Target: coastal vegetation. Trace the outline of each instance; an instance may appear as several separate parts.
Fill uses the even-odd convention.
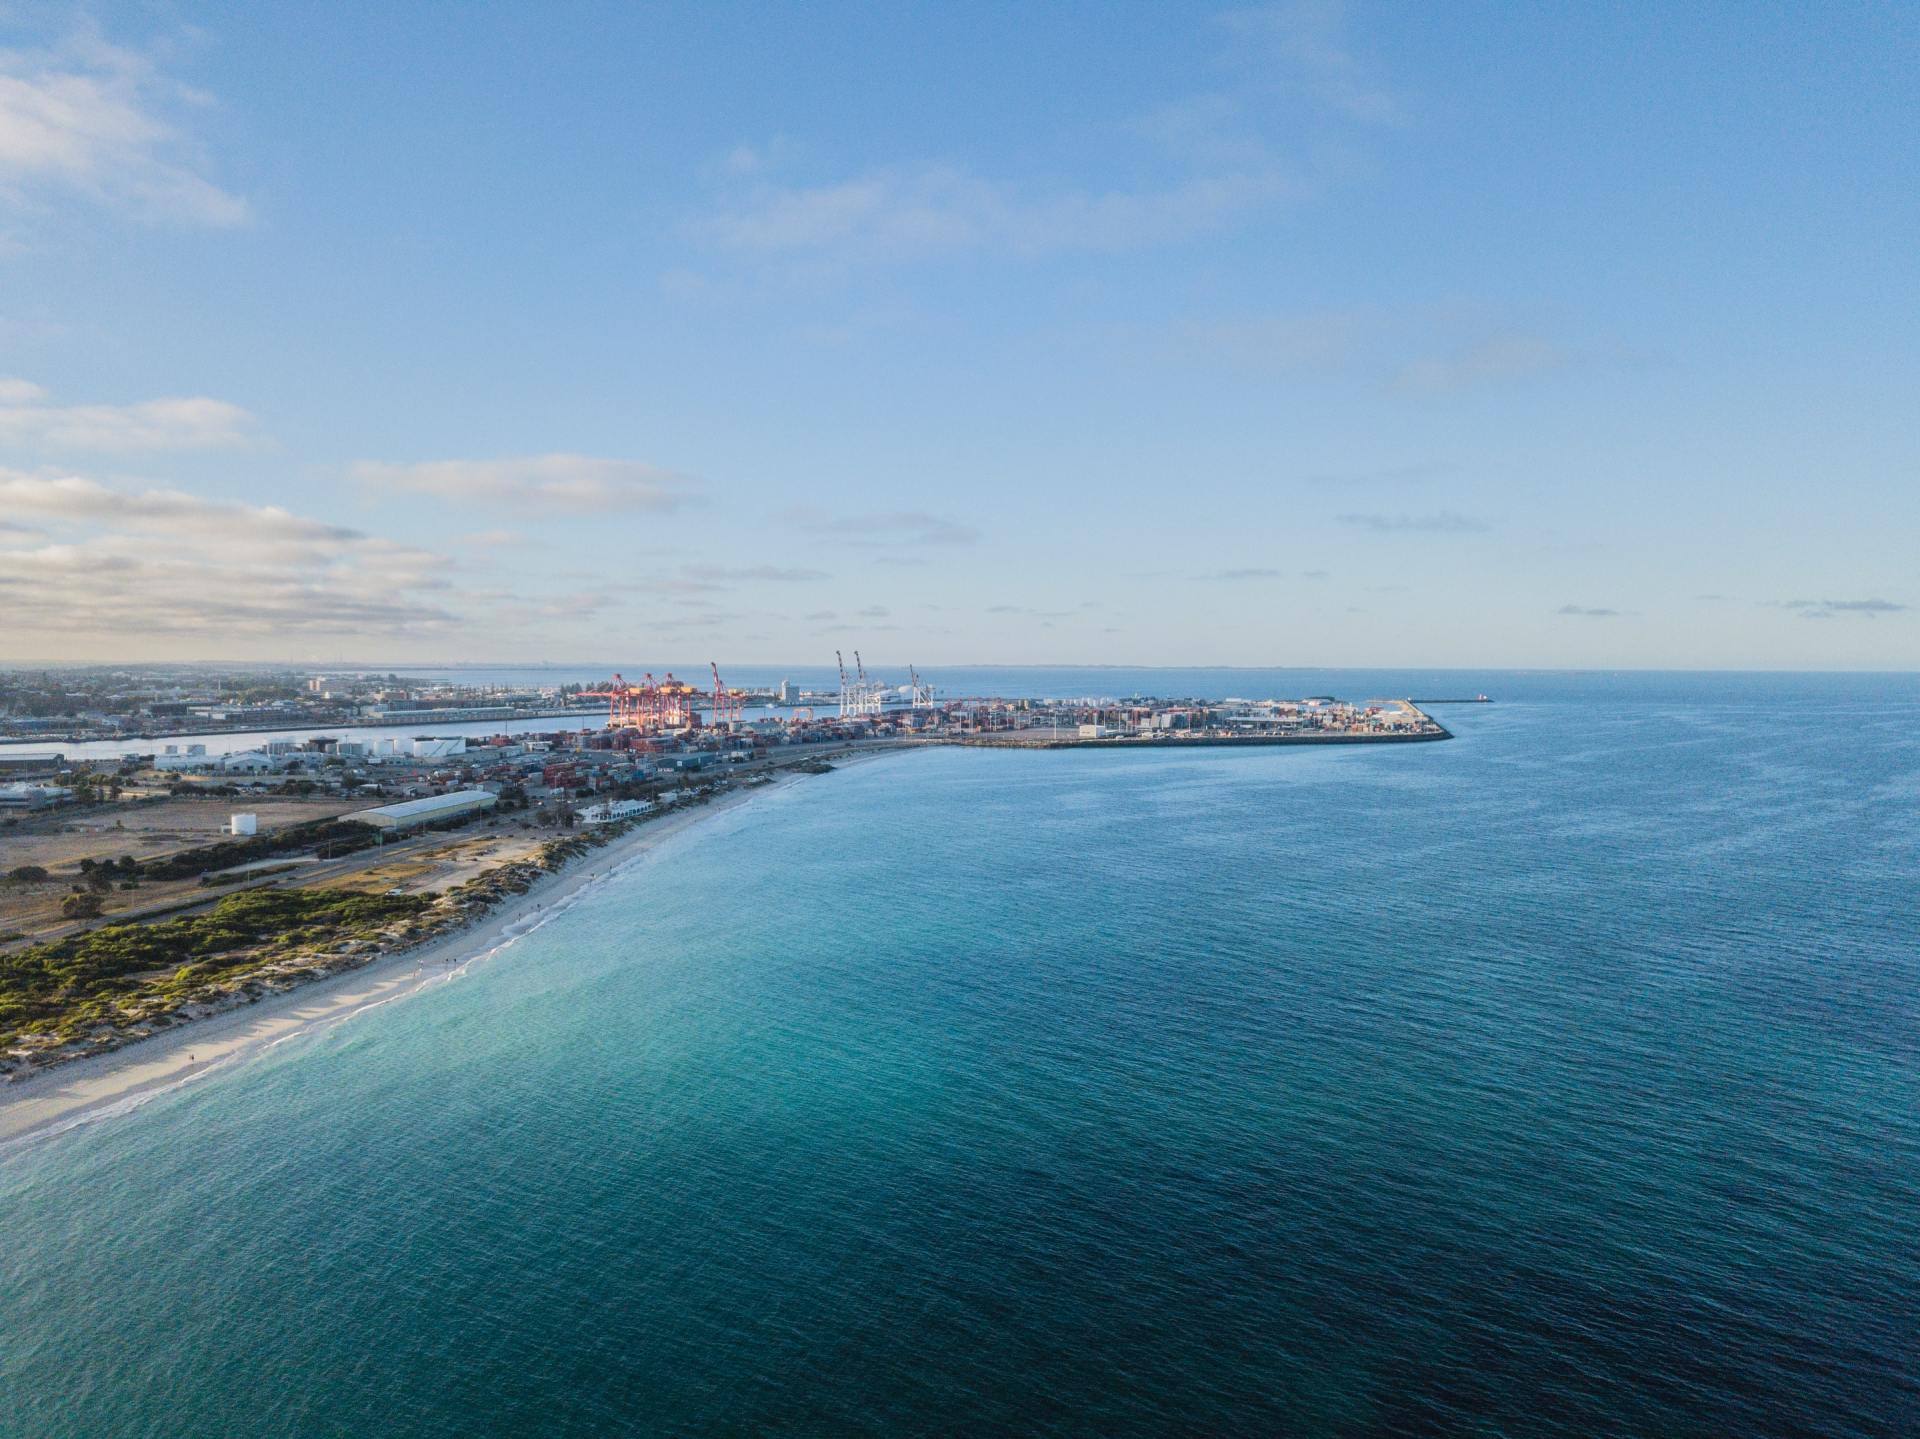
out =
[[[26,1057],[20,1049],[66,1045],[95,1033],[166,1023],[184,1006],[218,999],[221,990],[286,961],[400,936],[397,930],[435,905],[433,897],[316,890],[256,890],[223,898],[204,914],[151,924],[107,925],[67,939],[31,946],[0,959],[0,1066]]]
[[[378,831],[354,821],[319,820],[248,838],[240,838],[182,851],[139,865],[141,877],[156,880],[184,879],[280,855],[313,851],[332,858],[374,845],[379,837]]]
[[[185,1021],[245,1003],[452,932],[646,821],[641,817],[554,837],[524,857],[496,866],[439,894],[368,893],[354,889],[262,888],[229,895],[199,914],[157,922],[107,924],[74,936],[0,955],[0,1074],[99,1052]],[[201,874],[203,883],[221,881],[205,871],[287,851],[287,836],[299,830],[309,846],[332,837],[357,840],[370,830],[323,821],[268,837],[224,843],[168,858],[168,876]],[[99,896],[90,889],[67,896],[77,919],[82,902],[97,911]],[[121,873],[121,864],[88,865],[86,878]],[[143,878],[160,877],[152,864],[139,867]]]

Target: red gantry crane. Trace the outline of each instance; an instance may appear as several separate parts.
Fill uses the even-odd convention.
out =
[[[597,689],[582,691],[582,696],[608,698],[610,707],[607,728],[656,732],[686,728],[699,723],[693,702],[700,692],[668,673],[657,683],[649,671],[640,684],[630,684],[617,672],[611,681]]]
[[[717,662],[709,661],[714,684],[712,722],[717,725],[742,719],[744,702],[740,693],[727,688],[722,681],[717,668]]]

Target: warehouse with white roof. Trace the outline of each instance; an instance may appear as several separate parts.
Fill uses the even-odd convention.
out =
[[[341,819],[362,823],[384,831],[402,831],[492,808],[497,802],[497,795],[482,789],[473,789],[416,799],[345,814]]]

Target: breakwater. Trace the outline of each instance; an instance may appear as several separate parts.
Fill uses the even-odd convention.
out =
[[[1296,746],[1403,744],[1444,741],[1454,737],[1451,732],[1437,725],[1432,730],[1404,733],[1336,733],[1281,735],[1201,735],[1186,737],[1130,736],[1088,738],[1021,733],[1004,736],[982,736],[951,739],[944,743],[974,747],[1048,749],[1113,749],[1227,747],[1262,748]]]

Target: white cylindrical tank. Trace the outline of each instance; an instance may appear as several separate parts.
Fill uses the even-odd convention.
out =
[[[233,813],[230,817],[229,831],[236,836],[253,836],[257,834],[257,815],[253,813]]]

